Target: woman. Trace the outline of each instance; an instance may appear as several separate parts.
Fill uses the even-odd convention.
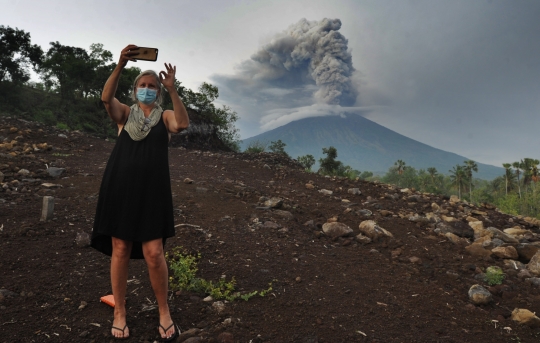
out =
[[[115,96],[122,70],[129,61],[136,61],[133,57],[138,46],[129,45],[122,50],[119,62],[104,86],[102,100],[109,115],[118,127],[118,139],[107,164],[101,185],[92,237],[92,246],[111,257],[111,282],[115,306],[111,335],[117,339],[129,338],[129,329],[126,322],[125,296],[127,287],[128,265],[130,258],[139,259],[144,258],[148,266],[150,281],[158,302],[160,319],[158,330],[163,341],[173,341],[179,334],[179,328],[172,322],[167,301],[168,285],[168,272],[163,249],[166,238],[174,236],[173,209],[168,160],[168,145],[170,134],[178,132],[188,127],[189,121],[187,112],[174,86],[176,67],[165,63],[166,71],[161,71],[159,75],[152,71],[145,71],[136,78],[132,90],[132,97],[136,103],[130,107],[121,103]],[[164,87],[170,95],[174,110],[164,110],[159,106]]]

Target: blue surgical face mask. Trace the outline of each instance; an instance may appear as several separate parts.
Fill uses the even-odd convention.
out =
[[[157,90],[146,88],[137,88],[137,99],[144,104],[149,105],[153,103],[156,99],[157,95]]]

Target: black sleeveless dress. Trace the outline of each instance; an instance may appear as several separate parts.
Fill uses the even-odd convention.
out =
[[[126,130],[122,129],[105,169],[100,189],[91,242],[91,246],[109,256],[113,253],[111,236],[127,241],[133,241],[133,246],[130,258],[135,259],[143,259],[142,242],[162,238],[164,246],[166,239],[175,235],[172,197],[168,158],[168,134],[162,115],[160,120],[150,131],[146,138],[140,141],[133,141]]]

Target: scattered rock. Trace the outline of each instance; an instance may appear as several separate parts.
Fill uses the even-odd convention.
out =
[[[379,240],[380,238],[393,237],[392,233],[391,233],[385,229],[377,225],[374,221],[370,220],[367,220],[360,223],[359,226],[361,233],[375,241]]]
[[[357,195],[361,195],[361,190],[360,192],[359,188],[351,188],[346,191],[350,194]]]
[[[186,184],[192,184],[193,182],[193,180],[189,178],[186,178],[182,181]]]
[[[217,338],[218,343],[235,343],[234,337],[232,333],[226,332],[222,332]]]
[[[86,247],[90,246],[91,242],[89,234],[88,234],[84,232],[78,232],[75,239],[75,242],[78,247]]]
[[[533,285],[538,286],[536,287],[540,286],[540,278],[536,277],[531,277],[533,278],[526,278],[525,281],[532,284]]]
[[[264,206],[272,208],[279,208],[281,207],[283,203],[283,198],[273,197],[264,202]]]
[[[371,238],[368,237],[363,235],[364,234],[358,234],[355,238],[357,242],[364,244],[368,244],[372,242]]]
[[[536,276],[540,276],[540,252],[537,252],[531,259],[527,265],[527,269],[534,275]]]
[[[324,194],[325,195],[332,195],[333,193],[334,192],[326,189],[321,189],[317,192]]]
[[[492,253],[496,256],[500,258],[507,259],[516,259],[519,257],[517,252],[515,248],[512,246],[507,246],[505,247],[497,247],[493,249],[492,248]]]
[[[333,238],[342,237],[350,235],[353,231],[350,227],[342,223],[336,222],[329,222],[331,223],[327,223],[323,224],[322,228],[324,233],[329,236]]]
[[[415,256],[409,258],[409,261],[414,264],[422,264],[422,260],[419,258]]]
[[[540,318],[539,318],[532,312],[526,309],[519,309],[517,308],[512,312],[511,319],[522,325],[526,325],[532,328],[536,328],[540,327]]]
[[[490,227],[486,229],[486,230],[491,233],[491,234],[493,238],[497,238],[501,240],[506,243],[512,243],[516,244],[520,242],[515,238],[493,227]]]
[[[540,249],[538,246],[530,244],[519,244],[515,246],[515,247],[520,259],[528,263],[532,258]]]
[[[51,167],[47,168],[47,173],[51,176],[55,178],[59,177],[67,170],[64,168]]]
[[[283,210],[274,210],[272,213],[278,216],[287,220],[291,220],[294,219],[294,215],[291,212]]]
[[[274,222],[270,221],[265,221],[262,227],[266,229],[278,229],[282,227],[278,224]]]
[[[224,312],[222,311],[225,310],[225,304],[221,301],[217,301],[212,304],[212,308],[218,313]]]
[[[178,342],[185,342],[186,340],[196,336],[200,333],[201,333],[202,330],[198,328],[192,328],[188,330],[181,333],[178,338],[177,341]]]
[[[490,303],[493,299],[492,295],[487,289],[480,285],[476,284],[470,288],[470,289],[468,293],[470,301],[476,305],[482,305]]]
[[[449,240],[449,241],[457,245],[462,246],[467,246],[470,242],[465,238],[460,237],[457,235],[450,232],[448,232],[443,235]]]
[[[473,256],[481,258],[489,258],[492,254],[491,250],[484,249],[482,245],[477,243],[473,243],[465,248],[468,253]]]

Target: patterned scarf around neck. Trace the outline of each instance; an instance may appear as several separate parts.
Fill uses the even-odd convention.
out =
[[[151,130],[159,121],[163,112],[162,108],[158,105],[155,106],[148,117],[149,122],[145,124],[145,117],[143,111],[138,104],[133,104],[131,108],[130,114],[124,128],[128,133],[131,138],[135,141],[139,141],[144,139],[148,135]],[[143,127],[146,125],[147,129],[143,130]]]

